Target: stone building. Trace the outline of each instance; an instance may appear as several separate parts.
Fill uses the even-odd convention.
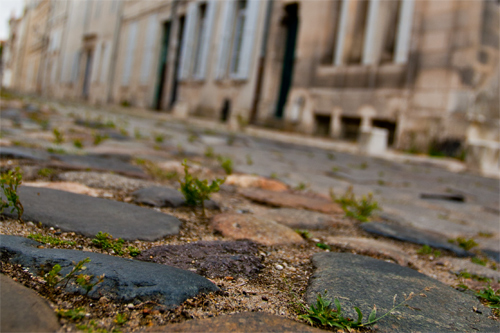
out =
[[[354,141],[374,128],[384,128],[389,146],[401,149],[425,152],[431,150],[457,156],[467,143],[475,160],[487,150],[497,170],[500,150],[498,85],[499,79],[499,27],[500,6],[498,0],[348,0],[317,1],[303,0],[213,0],[111,1],[89,0],[75,1],[31,0],[18,26],[20,45],[16,65],[16,89],[43,93],[53,97],[85,99],[91,103],[112,103],[164,110],[181,117],[194,116],[232,122],[241,121],[335,139]],[[36,43],[44,37],[49,37],[45,43]],[[42,24],[44,14],[48,23]]]

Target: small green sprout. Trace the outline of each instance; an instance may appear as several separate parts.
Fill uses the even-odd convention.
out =
[[[79,139],[74,139],[73,142],[74,147],[79,148],[77,149],[81,149],[83,148],[83,144],[81,140]]]
[[[468,251],[474,247],[478,246],[479,245],[473,238],[467,239],[462,237],[458,237],[455,239],[449,239],[448,242],[451,243],[456,244],[460,247],[467,251]]]
[[[22,184],[22,174],[18,166],[14,171],[10,169],[8,172],[1,174],[0,179],[0,185],[7,200],[1,199],[0,208],[0,215],[4,210],[6,208],[11,208],[11,213],[17,210],[18,219],[22,221],[22,217],[24,209],[17,192],[18,187]]]
[[[361,311],[358,307],[354,307],[358,317],[356,321],[343,315],[340,303],[336,297],[334,300],[335,310],[331,308],[331,302],[325,299],[318,293],[316,304],[309,307],[307,307],[301,304],[306,313],[298,317],[305,320],[311,325],[318,324],[318,325],[334,327],[339,329],[351,331],[352,328],[361,328],[373,325],[390,314],[395,310],[403,305],[408,301],[413,298],[415,294],[412,292],[409,296],[404,299],[404,301],[399,304],[395,304],[397,295],[394,296],[393,307],[388,312],[377,318],[377,310],[375,305],[369,316],[367,322],[363,323],[363,315]]]
[[[92,243],[97,247],[101,248],[103,251],[107,251],[108,249],[112,250],[116,254],[122,256],[124,253],[123,249],[124,241],[122,238],[114,239],[110,234],[106,233],[104,233],[100,231],[95,237],[96,238],[92,239]]]
[[[64,137],[62,133],[56,128],[53,129],[54,139],[54,143],[59,144],[63,143],[64,141]]]
[[[417,254],[424,255],[432,255],[436,258],[440,256],[441,254],[441,252],[437,250],[432,249],[431,247],[427,245],[423,245],[422,248],[417,251]]]
[[[233,163],[232,158],[219,156],[218,159],[222,168],[223,168],[226,173],[227,174],[229,175],[233,173]]]
[[[489,287],[484,289],[476,293],[476,296],[485,302],[485,303],[488,307],[492,308],[497,315],[500,313],[500,289],[494,290],[491,286],[487,286]]]
[[[68,310],[62,309],[57,309],[56,312],[59,317],[65,318],[72,321],[77,321],[82,319],[85,318],[86,313],[86,309],[83,307],[79,307],[75,309],[66,309]]]
[[[186,200],[187,205],[194,207],[201,204],[202,212],[202,216],[205,217],[205,210],[204,201],[210,199],[210,194],[213,193],[218,192],[221,184],[226,180],[224,179],[217,179],[208,184],[208,180],[200,180],[192,176],[189,172],[189,168],[187,164],[187,160],[184,160],[182,164],[184,167],[184,171],[185,175],[183,180],[179,180],[181,193],[183,194]]]
[[[342,197],[336,198],[333,190],[330,191],[330,195],[333,201],[339,203],[342,207],[347,217],[352,217],[362,222],[367,222],[373,211],[379,209],[377,202],[373,200],[373,195],[374,194],[370,193],[366,196],[362,196],[361,200],[356,198],[353,192],[352,186],[350,186]]]
[[[316,245],[317,247],[322,249],[325,250],[329,250],[327,251],[331,250],[331,248],[328,244],[322,243],[316,243]]]
[[[67,245],[74,246],[76,243],[74,241],[70,241],[62,240],[58,238],[50,236],[45,236],[39,233],[34,234],[30,233],[28,236],[28,238],[41,243],[53,245],[57,246],[62,245]]]
[[[296,231],[302,238],[307,239],[311,238],[312,236],[309,231],[305,230],[295,229],[295,233]]]

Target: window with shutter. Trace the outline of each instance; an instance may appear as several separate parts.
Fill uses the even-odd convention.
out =
[[[255,1],[246,1],[246,4],[243,27],[243,33],[241,37],[241,44],[238,48],[237,54],[235,56],[235,67],[237,70],[235,78],[240,79],[248,79],[253,57],[254,43],[259,15],[259,8],[262,1]]]
[[[235,6],[235,1],[224,1],[222,10],[222,24],[218,40],[219,40],[220,44],[218,46],[218,53],[215,76],[216,80],[221,80],[225,77],[227,70],[227,66],[230,47],[231,42],[232,30]]]
[[[141,74],[140,81],[143,85],[148,83],[148,79],[150,78],[152,65],[155,46],[155,42],[157,38],[158,24],[158,13],[150,15],[147,29],[146,34],[146,38],[141,68]]]
[[[203,11],[203,17],[200,16],[201,21],[199,25],[201,28],[198,33],[199,43],[198,41],[199,46],[197,50],[197,58],[195,62],[195,66],[193,78],[200,80],[205,79],[207,61],[210,53],[211,37],[213,28],[217,2],[216,0],[211,0],[206,3],[205,8]]]
[[[97,82],[99,74],[99,70],[101,55],[101,50],[102,52],[100,45],[97,45],[94,52],[94,58],[92,59],[95,59],[92,68],[91,82]]]
[[[122,74],[122,85],[125,86],[129,85],[130,80],[133,63],[134,54],[137,32],[137,22],[133,22],[129,24],[128,38],[124,64]]]
[[[102,47],[103,51],[101,55],[102,57],[102,62],[101,60],[102,65],[100,73],[100,82],[103,83],[105,82],[108,71],[110,61],[111,51],[110,43],[108,42],[104,43],[103,41]]]
[[[195,1],[188,4],[187,17],[185,21],[184,34],[182,42],[181,51],[180,63],[179,68],[179,77],[182,81],[188,78],[191,71],[194,45],[196,24],[198,16],[198,5]]]

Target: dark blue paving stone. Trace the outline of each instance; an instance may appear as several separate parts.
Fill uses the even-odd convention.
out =
[[[489,249],[482,249],[481,251],[485,254],[490,258],[494,260],[498,263],[500,263],[500,252],[498,251],[493,250]]]
[[[126,240],[138,240],[153,241],[169,235],[178,234],[181,223],[176,217],[150,209],[130,204],[52,189],[22,186],[18,190],[24,209],[23,220],[37,222],[50,227],[59,228],[64,231],[76,232],[88,237],[94,237],[99,231],[106,232],[117,238],[122,238]],[[4,212],[8,216],[17,217],[17,215]]]
[[[22,147],[15,147],[12,146],[8,147],[0,147],[0,159],[25,159],[37,161],[48,161],[50,158],[50,154],[45,151],[41,150],[33,149]]]
[[[172,207],[176,208],[185,205],[186,202],[183,195],[177,190],[173,188],[158,186],[152,186],[146,188],[140,189],[132,193],[133,199],[135,203],[145,204],[157,207]]]
[[[57,160],[62,162],[67,165],[82,169],[89,169],[99,171],[109,171],[127,175],[139,177],[143,178],[147,177],[143,170],[137,166],[131,164],[123,161],[122,159],[111,156],[82,155],[61,155],[53,154],[52,157]]]
[[[434,248],[447,250],[452,252],[461,257],[473,256],[473,254],[449,242],[441,235],[422,230],[408,226],[376,222],[370,222],[361,224],[361,228],[367,232],[374,234],[399,240],[423,245],[427,245]]]
[[[215,285],[206,279],[192,272],[168,266],[128,259],[97,253],[69,250],[36,248],[42,244],[22,237],[0,235],[0,252],[2,262],[8,262],[26,267],[34,274],[38,274],[43,270],[58,264],[62,267],[60,274],[63,276],[69,273],[74,266],[73,262],[78,262],[87,258],[91,260],[86,266],[85,274],[97,276],[105,275],[104,281],[89,292],[88,296],[96,300],[104,296],[117,301],[138,303],[146,301],[154,301],[170,309],[175,308],[187,299],[202,293],[207,293],[219,290]],[[83,289],[75,285],[68,285],[65,290],[85,294]]]
[[[2,110],[0,113],[0,119],[7,119],[11,120],[16,123],[18,123],[20,122],[22,117],[22,113],[20,109],[10,108],[8,109]]]
[[[359,307],[365,316],[364,323],[375,304],[379,316],[385,313],[393,307],[393,298],[397,294],[396,305],[403,301],[404,294],[409,295],[412,291],[416,295],[406,302],[408,306],[399,307],[396,313],[383,318],[375,325],[378,332],[500,332],[500,322],[487,318],[491,314],[491,310],[482,305],[476,297],[467,293],[462,293],[440,282],[409,268],[364,256],[347,253],[330,253],[324,252],[313,255],[314,270],[306,292],[306,300],[308,304],[315,304],[319,292],[324,298],[333,302],[336,297],[340,302],[342,311],[347,317],[355,319],[358,317],[353,307]],[[477,309],[476,313],[473,308]]]

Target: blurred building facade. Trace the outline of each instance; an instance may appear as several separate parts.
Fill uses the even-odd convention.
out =
[[[290,0],[191,0],[187,1],[93,0],[28,0],[24,15],[11,23],[12,46],[11,85],[13,89],[61,98],[83,99],[95,104],[112,103],[165,110],[182,117],[195,116],[228,121],[238,119],[256,124],[344,140],[356,140],[361,130],[375,127],[387,129],[389,144],[397,148],[426,151],[432,144],[453,154],[464,142],[500,142],[498,86],[499,76],[499,0],[338,0],[326,1]]]

